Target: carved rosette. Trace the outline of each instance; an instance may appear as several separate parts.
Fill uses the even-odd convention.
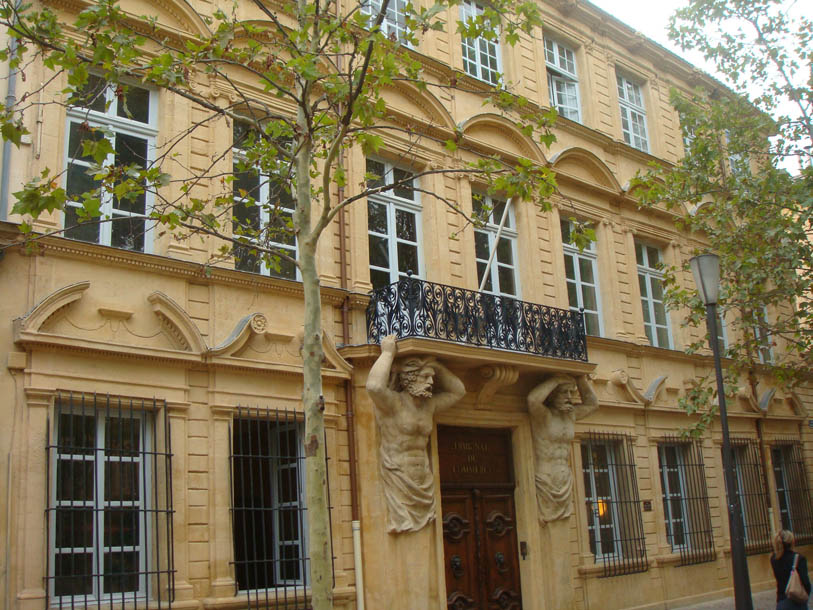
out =
[[[456,542],[461,540],[463,536],[471,531],[470,526],[470,522],[457,513],[451,512],[443,516],[443,531],[444,537]]]

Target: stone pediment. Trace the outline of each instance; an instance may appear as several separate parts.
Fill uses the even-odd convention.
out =
[[[200,362],[216,366],[226,366],[301,374],[303,367],[301,351],[303,333],[272,332],[265,314],[255,312],[241,319],[226,339],[218,345],[210,349],[196,324],[182,307],[166,294],[155,290],[144,301],[121,304],[113,299],[99,302],[99,296],[93,293],[90,282],[83,281],[60,288],[43,299],[26,314],[13,322],[15,344],[32,348],[38,346],[61,347],[67,349],[111,353],[123,356]],[[331,339],[323,334],[324,358],[322,368],[324,376],[348,379],[352,367],[339,353]]]

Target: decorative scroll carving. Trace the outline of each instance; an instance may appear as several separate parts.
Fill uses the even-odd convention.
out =
[[[786,395],[784,400],[791,408],[795,415],[802,417],[806,416],[807,414],[805,407],[798,395],[794,391],[789,391]]]
[[[497,605],[502,610],[519,610],[520,606],[519,602],[520,598],[517,592],[501,587],[497,587],[491,596],[491,601]]]
[[[451,512],[443,516],[443,533],[445,537],[452,541],[457,542],[461,540],[465,535],[471,531],[469,521],[457,513]]]
[[[198,328],[185,311],[173,300],[163,293],[157,291],[148,296],[148,301],[152,304],[154,312],[159,319],[163,331],[171,339],[178,349],[197,353],[203,353],[208,349]]]
[[[626,371],[622,369],[616,369],[610,375],[610,381],[616,386],[625,391],[629,398],[638,403],[648,407],[654,403],[662,390],[668,377],[667,375],[663,375],[656,378],[651,382],[645,393],[642,393],[633,383]]]
[[[447,598],[447,606],[448,610],[468,610],[476,607],[474,600],[459,591],[455,591]]]
[[[486,529],[498,537],[501,537],[514,528],[513,521],[510,517],[496,511],[492,511],[488,516],[485,522]]]
[[[66,286],[53,292],[38,303],[26,315],[14,320],[13,325],[15,337],[15,341],[19,339],[20,334],[24,332],[39,332],[44,325],[58,313],[83,297],[90,284],[89,280]]]
[[[478,394],[476,402],[478,406],[483,406],[488,404],[500,388],[512,385],[518,380],[519,372],[515,367],[504,365],[489,365],[480,368],[479,371],[481,376],[485,381]]]

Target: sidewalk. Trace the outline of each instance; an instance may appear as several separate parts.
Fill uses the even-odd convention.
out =
[[[770,590],[752,594],[753,606],[754,610],[775,610],[776,604],[776,590]],[[681,606],[679,610],[729,610],[734,608],[734,599],[731,597],[689,606]]]

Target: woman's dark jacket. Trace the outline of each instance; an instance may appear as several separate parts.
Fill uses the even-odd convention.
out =
[[[781,558],[777,560],[774,553],[770,556],[770,561],[777,583],[777,601],[785,600],[785,591],[790,575],[794,557],[797,553],[786,549]],[[800,576],[801,581],[808,594],[810,594],[811,588],[808,572],[807,561],[805,557],[800,554],[797,564],[797,570]]]

